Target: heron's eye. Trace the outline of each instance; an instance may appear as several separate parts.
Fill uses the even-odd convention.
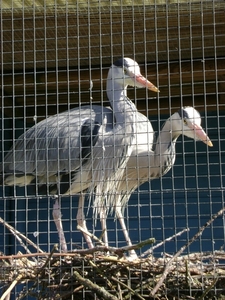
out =
[[[187,120],[185,118],[183,121],[185,126],[186,124],[187,126]]]
[[[128,75],[128,71],[125,67],[124,69],[124,74],[127,75]]]

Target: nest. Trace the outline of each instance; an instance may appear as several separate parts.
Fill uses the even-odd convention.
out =
[[[1,300],[9,299],[10,294],[16,285],[23,284],[24,288],[17,294],[17,299],[24,299],[28,296],[38,299],[108,299],[112,300],[142,299],[225,299],[225,251],[215,251],[211,253],[194,253],[187,255],[181,254],[192,242],[196,240],[205,228],[213,222],[215,218],[222,214],[225,209],[223,208],[206,223],[194,237],[173,256],[166,254],[161,258],[157,258],[152,255],[152,251],[157,245],[151,248],[140,257],[134,260],[127,259],[124,254],[127,250],[136,249],[153,242],[154,238],[130,247],[117,248],[101,246],[86,250],[79,250],[69,253],[60,253],[56,244],[50,253],[45,253],[25,237],[0,218],[0,221],[21,241],[25,239],[36,248],[39,252],[6,256],[0,255],[0,281],[2,293]],[[174,236],[163,242],[163,243],[175,237]]]

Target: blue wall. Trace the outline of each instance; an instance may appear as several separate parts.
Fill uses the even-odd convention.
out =
[[[176,148],[177,156],[173,169],[164,177],[145,184],[133,194],[129,202],[129,208],[125,212],[131,238],[134,244],[151,237],[155,237],[157,243],[188,227],[190,231],[154,251],[156,256],[164,252],[174,253],[187,242],[187,238],[191,238],[212,216],[224,206],[224,190],[225,180],[224,176],[225,150],[224,142],[225,138],[224,121],[225,115],[223,111],[221,117],[217,117],[217,113],[210,113],[207,117],[207,124],[203,124],[214,144],[214,148],[208,148],[205,144],[188,139],[179,138]],[[58,236],[52,218],[53,199],[41,198],[37,199],[31,195],[24,198],[25,189],[16,187],[17,198],[12,197],[16,192],[11,188],[6,188],[3,199],[0,203],[0,216],[40,246],[43,250],[50,251],[53,245],[58,242]],[[71,248],[87,247],[76,227],[76,214],[78,201],[78,197],[64,197],[62,205],[63,218],[67,241],[71,243]],[[219,217],[202,235],[196,242],[191,245],[189,251],[203,251],[221,248],[225,242],[223,217]],[[24,250],[10,233],[0,223],[0,250],[6,254],[13,254],[20,250],[24,252]],[[124,238],[118,223],[114,221],[114,216],[109,216],[108,221],[109,238],[112,245],[125,246]],[[92,209],[87,215],[87,225],[89,229],[99,236],[101,232],[99,222],[95,225],[92,219]],[[19,135],[23,130],[23,123],[19,121],[16,125],[20,130],[15,134]],[[158,120],[151,118],[154,129],[158,129]],[[9,128],[12,124],[5,122],[5,129]],[[162,122],[168,117],[161,116]],[[6,142],[5,147],[10,146]],[[35,250],[30,247],[31,252]]]

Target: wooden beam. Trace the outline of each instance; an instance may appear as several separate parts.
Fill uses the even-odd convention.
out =
[[[34,107],[36,104],[36,111],[42,116],[46,116],[56,112],[56,105],[59,106],[59,111],[64,110],[79,104],[87,104],[91,102],[98,104],[108,105],[107,98],[105,92],[105,80],[108,71],[108,67],[102,69],[102,76],[99,69],[89,70],[66,70],[60,70],[56,73],[55,69],[46,71],[38,70],[34,77],[33,70],[25,73],[5,74],[0,80],[3,82],[1,104],[4,111],[7,115],[13,115],[11,110],[15,110],[14,115],[26,117],[33,117],[35,111]],[[149,102],[153,103],[152,99],[157,98],[159,103],[168,102],[168,99],[174,99],[174,103],[178,103],[180,98],[193,99],[198,97],[204,100],[206,94],[215,98],[218,92],[222,94],[221,102],[224,98],[225,80],[225,58],[219,58],[215,61],[214,59],[208,59],[204,61],[199,60],[183,62],[160,63],[157,68],[154,66],[148,66],[147,71],[147,77],[161,89],[159,95],[149,91],[147,94],[145,89],[138,89],[134,92],[133,87],[128,90],[129,97],[132,99],[139,99],[139,102],[145,103],[147,97]],[[93,83],[92,94],[90,91],[90,77]]]

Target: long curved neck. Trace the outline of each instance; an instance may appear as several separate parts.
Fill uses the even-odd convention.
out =
[[[175,145],[178,138],[180,134],[176,132],[173,131],[172,124],[173,126],[171,119],[168,119],[163,126],[161,131],[158,136],[154,151],[154,156],[153,154],[154,159],[152,167],[154,168],[154,176],[152,177],[160,177],[164,175],[170,170],[173,165],[175,161],[176,155]]]
[[[127,85],[122,86],[120,83],[113,78],[113,69],[110,69],[107,80],[106,92],[112,108],[115,118],[117,124],[124,124],[130,122],[134,122],[134,115],[137,111],[136,107],[127,96]],[[132,120],[128,120],[131,116]]]

